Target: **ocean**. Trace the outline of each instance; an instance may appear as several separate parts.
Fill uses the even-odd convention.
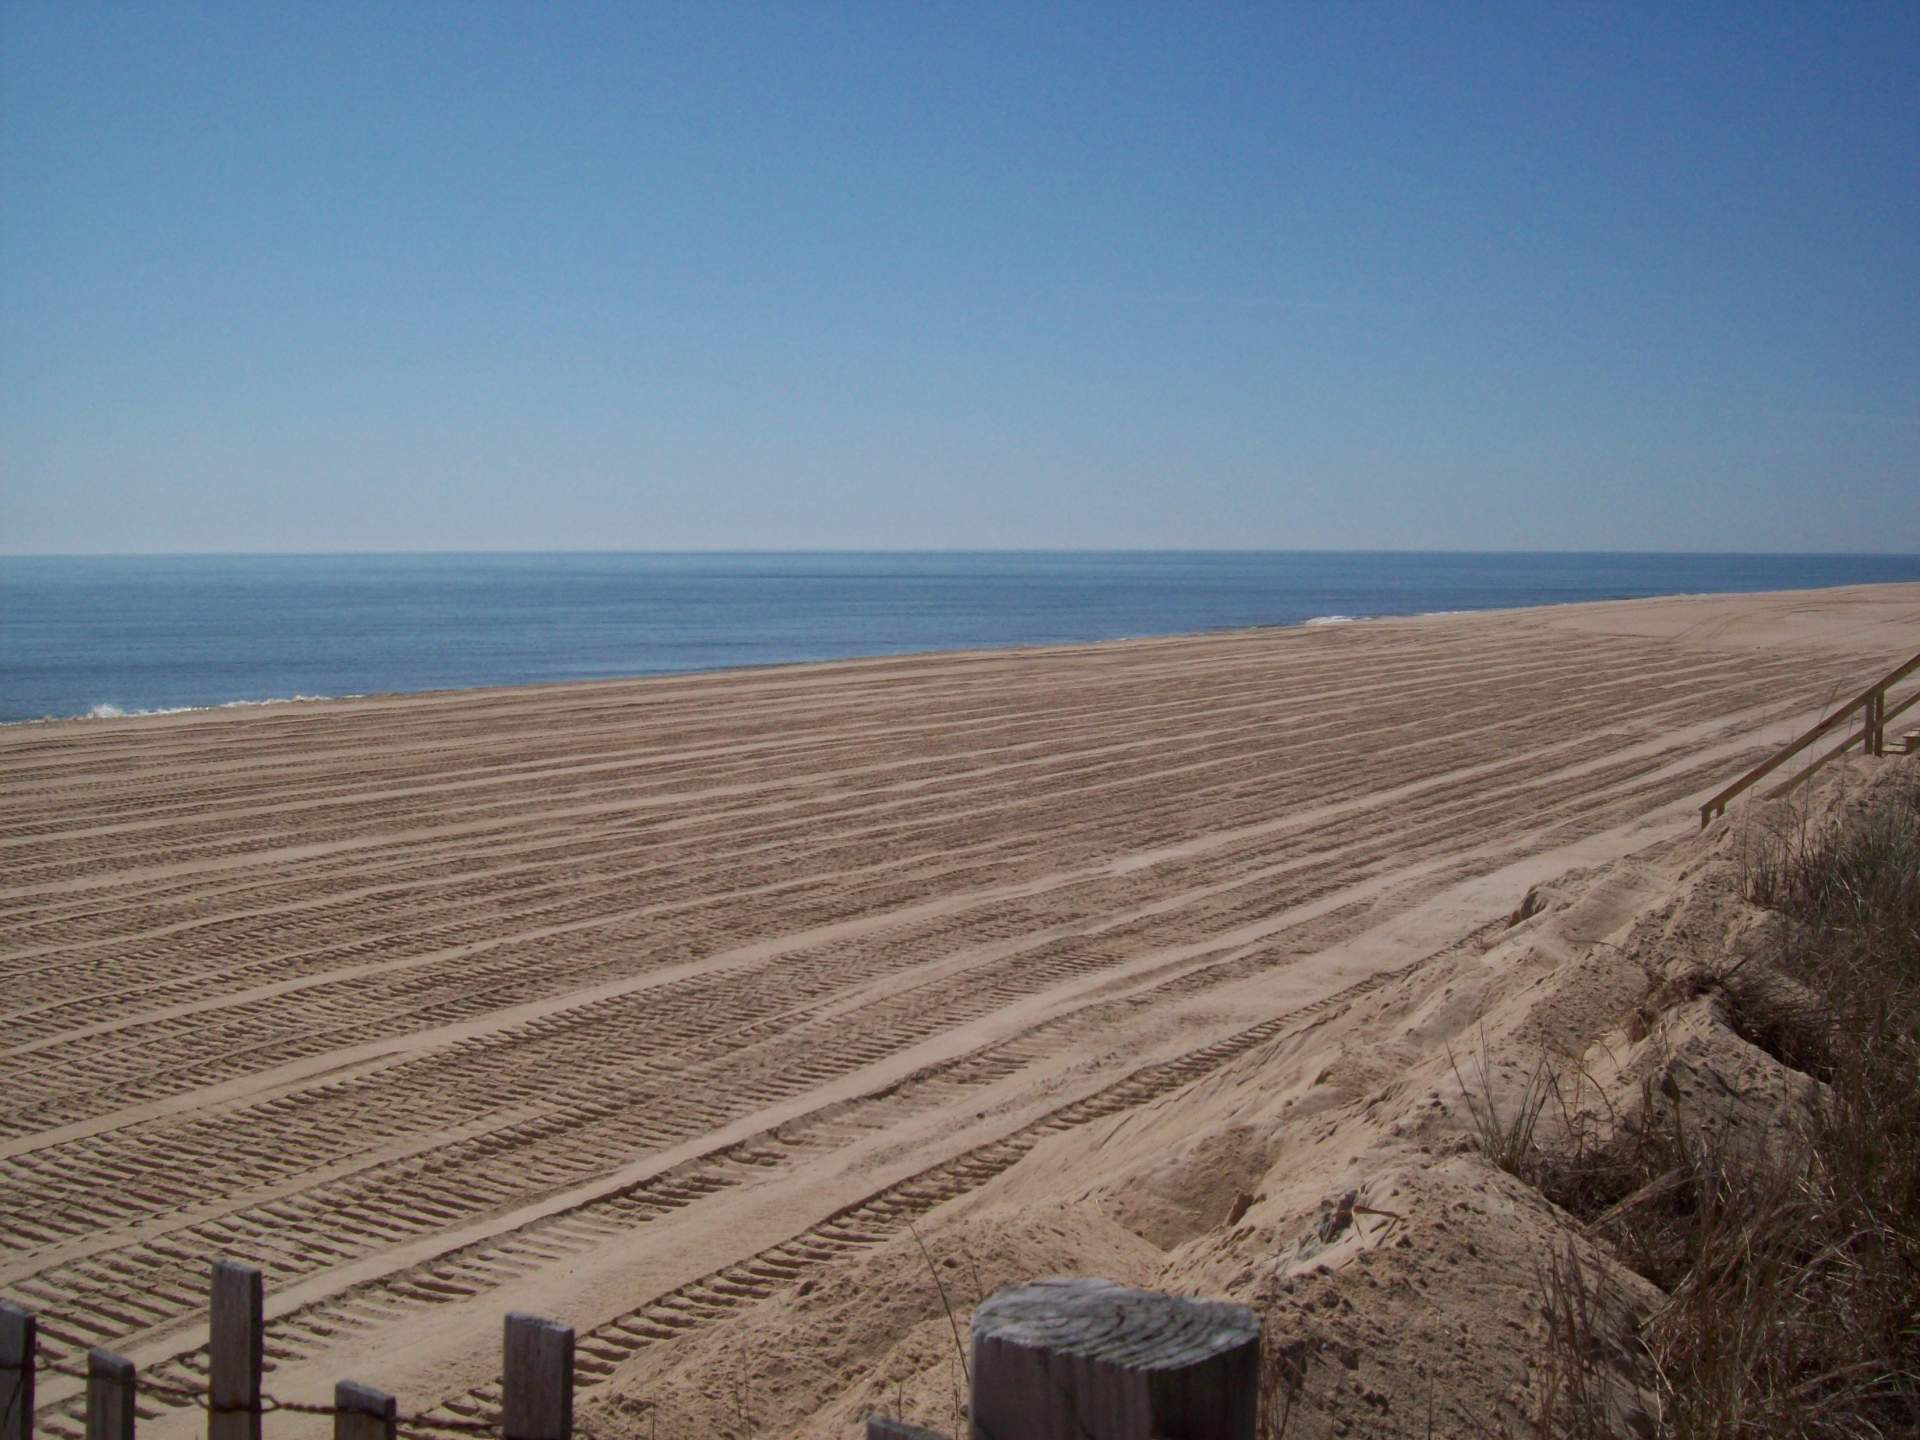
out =
[[[100,557],[0,557],[0,721],[115,715],[341,696],[643,675],[948,649],[1029,645],[1681,593],[1753,591],[1920,579],[1920,556],[1329,552],[936,552],[930,553],[630,553]]]

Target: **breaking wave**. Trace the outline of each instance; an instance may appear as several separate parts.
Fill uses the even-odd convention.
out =
[[[237,708],[250,708],[297,703],[306,703],[338,698],[357,698],[352,696],[337,697],[321,695],[294,694],[296,695],[258,700],[233,700],[210,705],[139,708],[126,708],[110,703],[97,703],[74,719],[111,719],[188,713]]]

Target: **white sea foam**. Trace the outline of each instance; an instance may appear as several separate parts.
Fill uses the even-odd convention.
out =
[[[1301,623],[1310,626],[1352,623],[1369,617],[1335,614],[1309,618]]]
[[[95,704],[75,719],[110,719],[168,715],[236,708],[248,708],[320,701],[337,698],[351,699],[359,696],[296,695],[258,700],[232,700],[213,705],[142,708],[129,709],[110,703]]]

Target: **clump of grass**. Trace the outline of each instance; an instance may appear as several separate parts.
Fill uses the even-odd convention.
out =
[[[1805,924],[1869,939],[1887,929],[1904,936],[1909,957],[1920,938],[1920,791],[1920,781],[1907,780],[1818,831],[1804,825],[1766,845],[1748,866],[1748,898]]]
[[[1540,1286],[1548,1329],[1545,1372],[1541,1383],[1541,1404],[1534,1423],[1535,1433],[1563,1440],[1608,1440],[1617,1433],[1622,1419],[1607,1382],[1611,1356],[1602,1340],[1600,1280],[1580,1260],[1572,1243],[1552,1249],[1541,1272]]]
[[[1529,1183],[1538,1182],[1544,1157],[1536,1137],[1541,1116],[1557,1087],[1557,1076],[1544,1056],[1537,1062],[1519,1093],[1503,1106],[1498,1098],[1483,1033],[1478,1054],[1473,1060],[1474,1078],[1470,1081],[1449,1049],[1448,1057],[1468,1110],[1478,1148],[1487,1161]]]
[[[1660,1412],[1637,1431],[1688,1440],[1767,1436],[1862,1437],[1920,1434],[1920,780],[1908,780],[1821,829],[1804,825],[1772,836],[1744,864],[1748,897],[1776,913],[1777,938],[1763,971],[1728,979],[1727,993],[1744,1034],[1818,1079],[1804,1144],[1765,1152],[1727,1135],[1689,1133],[1676,1105],[1661,1106],[1650,1090],[1638,1133],[1620,1155],[1613,1186],[1627,1188],[1589,1224],[1669,1297],[1641,1334],[1657,1378]],[[1554,1377],[1539,1433],[1581,1439],[1609,1432],[1579,1360],[1592,1341],[1591,1308],[1561,1275],[1544,1288]]]
[[[1479,1053],[1470,1061],[1471,1076],[1450,1053],[1449,1060],[1464,1097],[1477,1149],[1490,1163],[1542,1191],[1561,1208],[1581,1217],[1597,1216],[1642,1186],[1650,1175],[1664,1174],[1670,1167],[1670,1137],[1657,1130],[1627,1130],[1599,1087],[1572,1060],[1541,1053],[1518,1091],[1502,1102],[1495,1085],[1483,1035]],[[1593,1113],[1594,1104],[1608,1106],[1604,1117]]]
[[[1259,1377],[1259,1440],[1286,1440],[1294,1418],[1303,1400],[1313,1355],[1307,1342],[1298,1340],[1284,1343],[1269,1340],[1262,1349]]]

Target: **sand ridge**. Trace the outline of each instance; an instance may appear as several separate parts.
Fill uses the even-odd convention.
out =
[[[229,1254],[267,1270],[273,1391],[312,1400],[349,1373],[463,1418],[491,1410],[498,1318],[508,1308],[542,1309],[580,1328],[582,1381],[601,1383],[639,1355],[768,1303],[1014,1170],[1048,1137],[1140,1111],[1295,1033],[1504,915],[1531,880],[1621,854],[1692,824],[1691,804],[1916,645],[1920,585],[1642,602],[749,672],[23,727],[0,731],[0,991],[9,1102],[0,1113],[0,1291],[38,1310],[57,1354],[105,1343],[178,1380],[202,1369],[204,1265]],[[47,1386],[48,1430],[79,1434],[63,1388]],[[192,1414],[168,1410],[151,1423],[185,1434]]]

